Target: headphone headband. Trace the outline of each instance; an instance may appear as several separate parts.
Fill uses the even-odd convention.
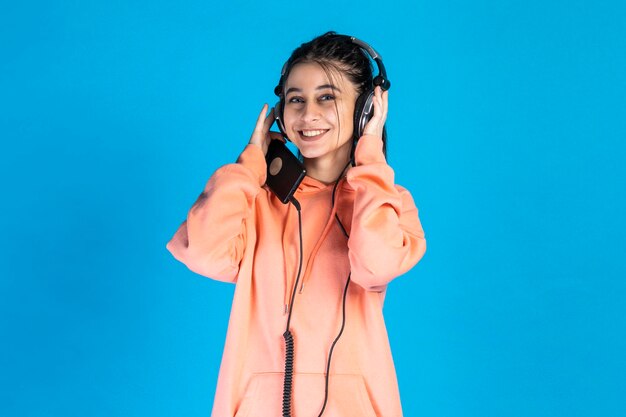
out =
[[[354,43],[355,43],[367,51],[370,56],[375,60],[375,59],[380,58],[382,61],[382,58],[370,45],[365,42],[358,39],[352,36],[351,35],[350,40]]]
[[[378,75],[374,79],[374,85],[380,85],[383,90],[388,90],[390,86],[390,82],[387,78],[386,71],[382,60],[382,56],[375,51],[369,44],[353,36],[341,35],[335,35],[339,37],[348,38],[353,43],[357,45],[369,55],[374,62],[376,62],[378,69]],[[284,81],[284,77],[290,62],[287,60],[282,67],[280,79],[278,84],[275,88],[275,95],[280,97],[282,94],[281,88]]]

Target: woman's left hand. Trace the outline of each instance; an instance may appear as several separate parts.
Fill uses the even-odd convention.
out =
[[[380,86],[376,86],[374,91],[373,104],[373,116],[366,124],[363,131],[363,135],[368,134],[382,137],[384,127],[387,115],[388,105],[388,91],[383,92]]]

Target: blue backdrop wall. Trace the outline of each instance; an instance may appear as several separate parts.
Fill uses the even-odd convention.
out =
[[[234,286],[193,274],[164,248],[214,169],[235,159],[247,142],[262,104],[275,102],[273,91],[283,62],[296,46],[330,29],[354,35],[372,44],[383,56],[393,85],[389,97],[389,159],[398,181],[413,193],[428,240],[428,251],[418,266],[389,285],[384,309],[406,416],[566,416],[626,416],[626,286],[624,205],[626,201],[626,7],[622,1],[443,1],[431,2],[234,2],[168,1],[15,2],[3,5],[0,15],[0,120],[2,193],[0,287],[0,416],[206,416],[210,414]]]

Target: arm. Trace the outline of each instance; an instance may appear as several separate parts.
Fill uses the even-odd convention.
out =
[[[249,143],[239,157],[236,163],[223,166],[212,175],[205,188],[188,213],[187,218],[180,226],[166,246],[173,256],[196,273],[222,281],[236,282],[240,263],[243,258],[250,230],[254,229],[254,205],[255,199],[266,179],[267,168],[265,158],[269,143],[272,138],[283,139],[279,133],[269,131],[274,119],[274,108],[266,117],[267,105],[265,103],[259,115]]]
[[[382,137],[365,133],[358,142],[355,152],[356,165],[347,172],[347,181],[355,191],[354,207],[350,237],[348,242],[349,256],[352,272],[352,280],[366,289],[372,291],[381,291],[393,279],[411,269],[424,255],[426,248],[425,235],[418,216],[418,212],[411,195],[407,190],[394,184],[394,173],[391,167],[387,164],[382,151]]]
[[[249,229],[254,227],[253,207],[255,198],[266,179],[266,164],[262,149],[250,143],[241,154],[236,163],[225,165],[218,169],[208,181],[205,188],[189,211],[186,219],[180,226],[166,246],[173,256],[194,272],[220,281],[235,282],[246,244]]]

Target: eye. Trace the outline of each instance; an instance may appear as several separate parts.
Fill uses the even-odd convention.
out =
[[[302,102],[302,98],[298,96],[293,96],[287,101],[290,103],[300,103]]]
[[[321,102],[322,101],[326,101],[333,100],[336,98],[331,94],[325,94],[320,97]]]

